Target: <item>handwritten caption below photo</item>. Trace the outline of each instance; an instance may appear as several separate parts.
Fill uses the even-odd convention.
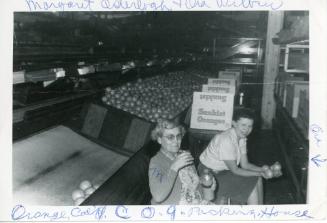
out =
[[[300,207],[280,206],[259,206],[255,208],[250,206],[223,206],[219,205],[215,206],[174,206],[176,205],[167,206],[83,206],[58,209],[51,207],[51,211],[43,207],[39,209],[35,207],[26,207],[22,205],[17,205],[12,208],[11,219],[15,221],[69,221],[73,220],[104,221],[127,221],[150,220],[167,220],[171,221],[178,220],[199,220],[203,219],[212,220],[223,220],[228,219],[232,220],[241,218],[247,220],[277,220],[281,218],[294,220],[299,219],[303,220],[308,219],[313,219],[314,217],[310,215],[309,210],[304,207]]]

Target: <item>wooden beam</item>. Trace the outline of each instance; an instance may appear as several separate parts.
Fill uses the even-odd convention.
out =
[[[272,39],[275,35],[277,33],[282,29],[284,16],[284,11],[269,11],[268,20],[266,48],[265,57],[265,61],[263,83],[264,81],[263,90],[262,105],[261,109],[262,123],[262,129],[270,129],[272,126],[272,120],[275,114],[276,105],[274,99],[274,82],[279,70],[280,46],[273,44]]]

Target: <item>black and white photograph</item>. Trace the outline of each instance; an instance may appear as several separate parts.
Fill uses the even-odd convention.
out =
[[[93,205],[200,204],[204,203],[223,204],[305,204],[307,195],[309,90],[309,13],[305,11],[281,11],[277,12],[257,11],[227,11],[217,12],[14,12],[13,59],[14,78],[13,93],[13,188],[14,200],[18,203],[40,205]]]
[[[151,207],[166,205],[168,215],[179,205],[193,207],[271,207],[306,206],[318,201],[311,191],[317,173],[326,169],[326,158],[323,152],[312,153],[313,147],[319,151],[324,143],[325,127],[311,118],[317,112],[317,97],[312,101],[313,90],[325,86],[312,80],[312,43],[311,22],[314,18],[309,10],[252,10],[168,11],[98,11],[30,10],[40,6],[33,1],[26,1],[30,11],[14,11],[11,41],[12,83],[10,95],[12,119],[7,120],[11,128],[11,193],[12,199],[11,220],[39,220],[38,214],[28,213],[27,208],[31,206],[62,207],[69,206],[80,207],[78,217],[95,215],[96,220],[106,220],[105,206],[117,206],[115,214],[120,219],[130,220],[127,209],[130,205],[144,205],[141,216],[148,219],[161,214]],[[297,212],[277,211],[276,217],[298,217],[312,219],[315,214],[305,209]],[[41,210],[41,220],[74,220],[73,211],[61,219]],[[93,206],[95,211],[82,212],[84,207]],[[322,186],[327,182],[322,176]],[[321,108],[322,114],[327,108]]]

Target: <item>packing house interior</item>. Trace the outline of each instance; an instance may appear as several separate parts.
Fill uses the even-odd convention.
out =
[[[12,190],[14,202],[19,204],[56,206],[101,205],[202,205],[307,204],[309,144],[308,138],[309,108],[309,11],[201,11],[157,12],[149,11],[99,12],[14,12],[13,55]]]

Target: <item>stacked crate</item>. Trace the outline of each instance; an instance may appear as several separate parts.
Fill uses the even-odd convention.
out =
[[[285,98],[285,107],[288,112],[291,116],[293,118],[297,118],[298,114],[300,98],[300,91],[308,91],[309,89],[309,85],[307,81],[293,81],[291,82],[287,82],[285,88],[286,90],[284,98]]]
[[[301,90],[299,94],[299,101],[298,114],[295,120],[300,129],[300,130],[304,136],[308,139],[309,113],[309,96],[308,91],[304,90]]]
[[[15,84],[24,83],[25,81],[25,71],[23,70],[21,71],[13,72],[13,84]]]
[[[33,82],[35,83],[41,81],[51,81],[56,79],[56,73],[54,69],[43,69],[45,70],[30,71],[25,73],[25,81],[28,82]]]
[[[239,91],[242,79],[241,74],[241,72],[239,71],[219,71],[219,79],[231,79],[235,80],[235,84],[236,90],[235,88],[236,95]]]
[[[237,87],[237,83],[240,83],[240,72],[220,71],[218,79],[212,78],[208,78],[207,84],[202,85],[202,92],[193,92],[193,98],[192,109],[191,114],[190,125],[191,129],[222,131],[227,129],[231,127],[233,110],[234,104],[234,99]]]
[[[286,90],[285,88],[287,83],[294,81],[304,81],[304,79],[303,77],[299,77],[289,73],[282,72],[276,77],[275,82],[275,94],[283,103],[283,105],[285,108]]]

